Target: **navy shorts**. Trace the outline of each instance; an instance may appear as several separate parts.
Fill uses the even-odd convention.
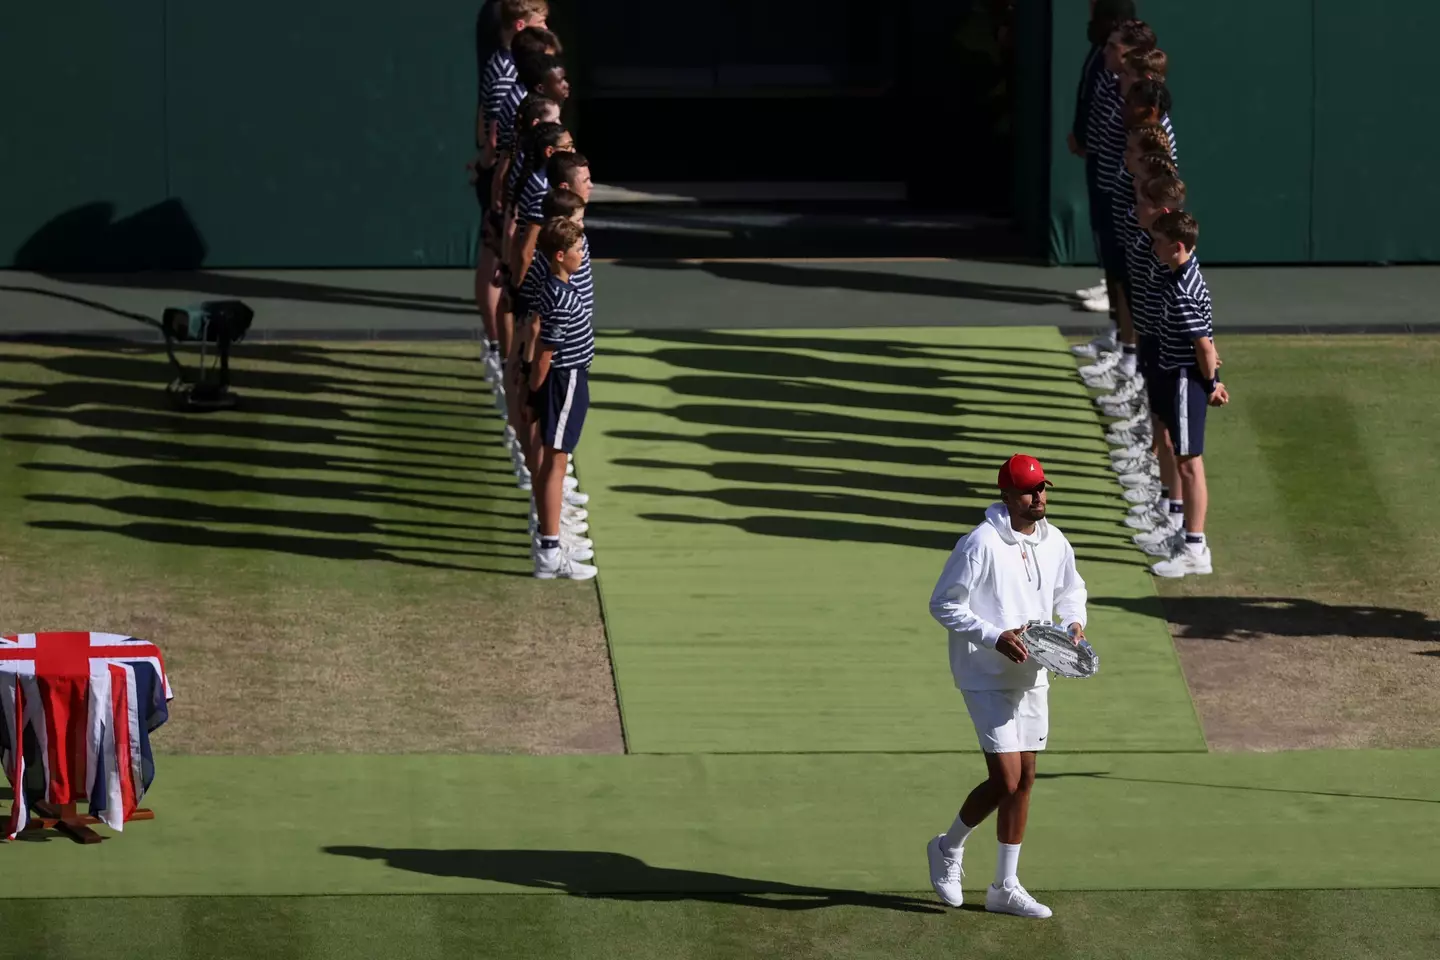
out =
[[[474,187],[477,201],[482,211],[489,211],[491,199],[491,190],[494,178],[495,166],[486,167],[476,166],[476,173],[477,177]]]
[[[541,403],[539,414],[542,441],[547,448],[573,453],[579,441],[589,405],[588,369],[583,368],[551,369],[540,389]]]
[[[1194,368],[1188,367],[1177,371],[1160,371],[1152,380],[1152,412],[1167,428],[1176,457],[1195,456],[1203,454],[1206,415],[1208,408],[1208,395]]]
[[[1104,227],[1098,235],[1102,246],[1102,262],[1108,277],[1121,286],[1128,296],[1128,265],[1119,234],[1124,225],[1114,223],[1112,218],[1107,216]],[[1105,202],[1109,204],[1109,197],[1107,193]]]

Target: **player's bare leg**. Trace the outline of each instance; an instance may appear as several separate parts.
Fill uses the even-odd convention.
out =
[[[1212,572],[1212,558],[1204,533],[1204,529],[1208,507],[1208,493],[1204,464],[1200,455],[1177,457],[1177,468],[1184,491],[1183,541],[1169,559],[1153,564],[1150,570],[1158,576],[1174,578],[1192,574],[1208,574]]]
[[[1203,534],[1208,506],[1208,492],[1202,456],[1178,457],[1177,468],[1181,483],[1185,491],[1184,504],[1184,531],[1193,534]]]
[[[497,273],[499,260],[497,254],[486,245],[482,245],[475,277],[475,299],[480,312],[487,342],[492,343],[496,342],[498,337],[496,318],[501,290],[494,285],[493,281]]]
[[[1178,503],[1183,507],[1188,501],[1186,494],[1184,481],[1179,472],[1177,460],[1166,426],[1161,418],[1155,417],[1152,421],[1153,445],[1153,453],[1157,457],[1162,484],[1169,492],[1168,500],[1173,504]]]

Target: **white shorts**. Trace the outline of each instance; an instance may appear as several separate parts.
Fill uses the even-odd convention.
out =
[[[1048,733],[1048,686],[1023,690],[962,690],[964,700],[975,727],[982,751],[989,753],[1029,752],[1045,750]]]

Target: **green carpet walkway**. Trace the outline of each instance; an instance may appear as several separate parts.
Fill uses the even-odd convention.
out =
[[[925,891],[927,884],[922,848],[928,836],[948,825],[958,802],[982,769],[977,757],[833,754],[813,756],[604,757],[306,756],[263,758],[162,756],[150,803],[158,817],[96,847],[63,840],[0,845],[0,897],[573,892],[797,892],[795,887],[869,891]],[[1365,751],[1266,755],[1120,754],[1044,756],[1025,846],[1024,876],[1036,890],[1440,887],[1440,866],[1429,843],[1440,808],[1440,752]],[[994,866],[988,826],[972,869],[981,877]]]
[[[1058,683],[1052,698],[1052,751],[1204,750],[1204,743],[1148,573],[1132,546],[1099,423],[1058,330],[909,329],[606,334],[592,376],[592,408],[578,465],[592,508],[600,583],[630,749],[638,753],[977,750],[973,731],[949,674],[945,633],[928,615],[928,598],[948,552],[993,499],[997,465],[1018,449],[1040,456],[1054,480],[1051,515],[1073,541],[1093,595],[1139,602],[1138,612],[1095,607],[1089,633],[1103,657],[1103,674],[1092,681]]]

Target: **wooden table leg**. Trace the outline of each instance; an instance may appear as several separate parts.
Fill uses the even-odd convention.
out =
[[[101,843],[103,838],[86,824],[100,822],[95,818],[77,814],[75,803],[59,805],[41,801],[35,803],[33,809],[39,816],[31,820],[32,824],[38,819],[43,827],[58,829],[77,842],[84,844]]]

